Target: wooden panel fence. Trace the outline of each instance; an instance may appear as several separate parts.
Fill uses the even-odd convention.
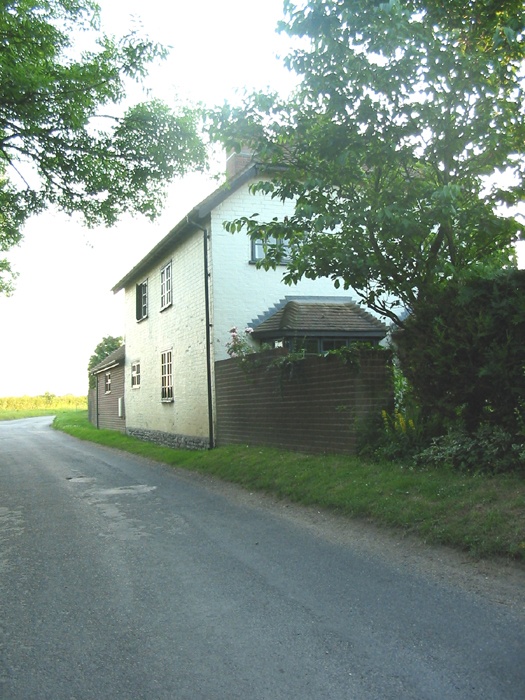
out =
[[[217,362],[215,366],[216,386],[217,445],[237,444],[262,445],[315,453],[354,453],[359,432],[368,420],[379,418],[383,408],[391,412],[393,405],[393,391],[391,367],[391,354],[387,351],[361,350],[356,364],[345,364],[337,356],[307,357],[288,367],[275,362],[275,357],[250,356],[244,360],[233,359]]]

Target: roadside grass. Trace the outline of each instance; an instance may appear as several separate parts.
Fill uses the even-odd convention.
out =
[[[40,409],[36,408],[34,409],[27,409],[19,410],[15,409],[11,410],[0,410],[0,421],[16,420],[25,418],[52,415],[56,415],[63,412],[62,410],[52,409]],[[72,411],[67,410],[67,414]]]
[[[52,416],[56,415],[57,411],[53,411],[53,409],[39,408],[33,408],[19,411],[15,409],[11,411],[0,411],[0,421],[5,420],[18,420],[21,418],[35,418],[38,416]]]
[[[337,455],[311,455],[255,446],[227,446],[208,451],[177,450],[152,444],[109,430],[98,430],[89,423],[85,410],[58,413],[52,426],[75,437],[122,450],[177,467],[210,474],[252,490],[259,490],[300,504],[317,506],[348,517],[364,519],[385,526],[398,528],[415,535],[430,543],[447,545],[467,552],[477,558],[506,557],[525,564],[525,479],[517,475],[493,475],[454,472],[448,469],[425,468]]]

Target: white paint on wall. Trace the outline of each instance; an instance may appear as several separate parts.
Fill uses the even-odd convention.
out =
[[[281,203],[261,193],[255,194],[249,193],[249,182],[234,193],[212,212],[212,238],[214,321],[213,331],[215,360],[227,359],[226,344],[230,338],[229,330],[233,325],[242,331],[251,321],[267,311],[286,296],[305,296],[346,297],[355,301],[351,291],[346,292],[336,289],[331,279],[323,278],[314,280],[304,279],[291,287],[283,282],[284,266],[274,270],[258,269],[251,261],[251,240],[245,232],[231,234],[224,229],[223,222],[245,215],[259,214],[261,220],[270,220],[274,217],[282,217],[293,213],[292,202]]]

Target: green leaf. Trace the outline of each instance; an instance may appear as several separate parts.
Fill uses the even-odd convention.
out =
[[[123,212],[137,212],[153,218],[160,212],[168,182],[189,170],[205,167],[205,150],[199,133],[201,116],[199,110],[187,108],[171,109],[157,101],[136,105],[124,113],[120,103],[125,96],[124,77],[141,80],[151,62],[166,55],[166,49],[135,34],[119,39],[104,35],[99,29],[99,7],[90,0],[6,0],[0,10],[0,250],[7,250],[20,239],[22,225],[32,215],[53,204],[67,213],[80,212],[88,225],[114,223]],[[90,31],[96,40],[96,48],[80,54],[72,42],[81,30]]]

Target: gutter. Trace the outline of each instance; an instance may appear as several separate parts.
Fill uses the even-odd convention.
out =
[[[91,373],[94,375],[99,374],[103,372],[118,366],[120,365],[120,362],[112,362],[114,363],[109,363],[109,364],[92,371]]]
[[[230,181],[222,185],[188,213],[185,217],[176,224],[164,238],[147,253],[145,257],[134,266],[111,290],[115,294],[133,281],[136,277],[140,277],[143,271],[154,264],[164,256],[167,250],[171,249],[176,242],[183,237],[191,225],[202,231],[202,227],[195,223],[193,219],[204,220],[211,212],[215,208],[243,185],[259,175],[261,169],[259,165],[255,163]]]

